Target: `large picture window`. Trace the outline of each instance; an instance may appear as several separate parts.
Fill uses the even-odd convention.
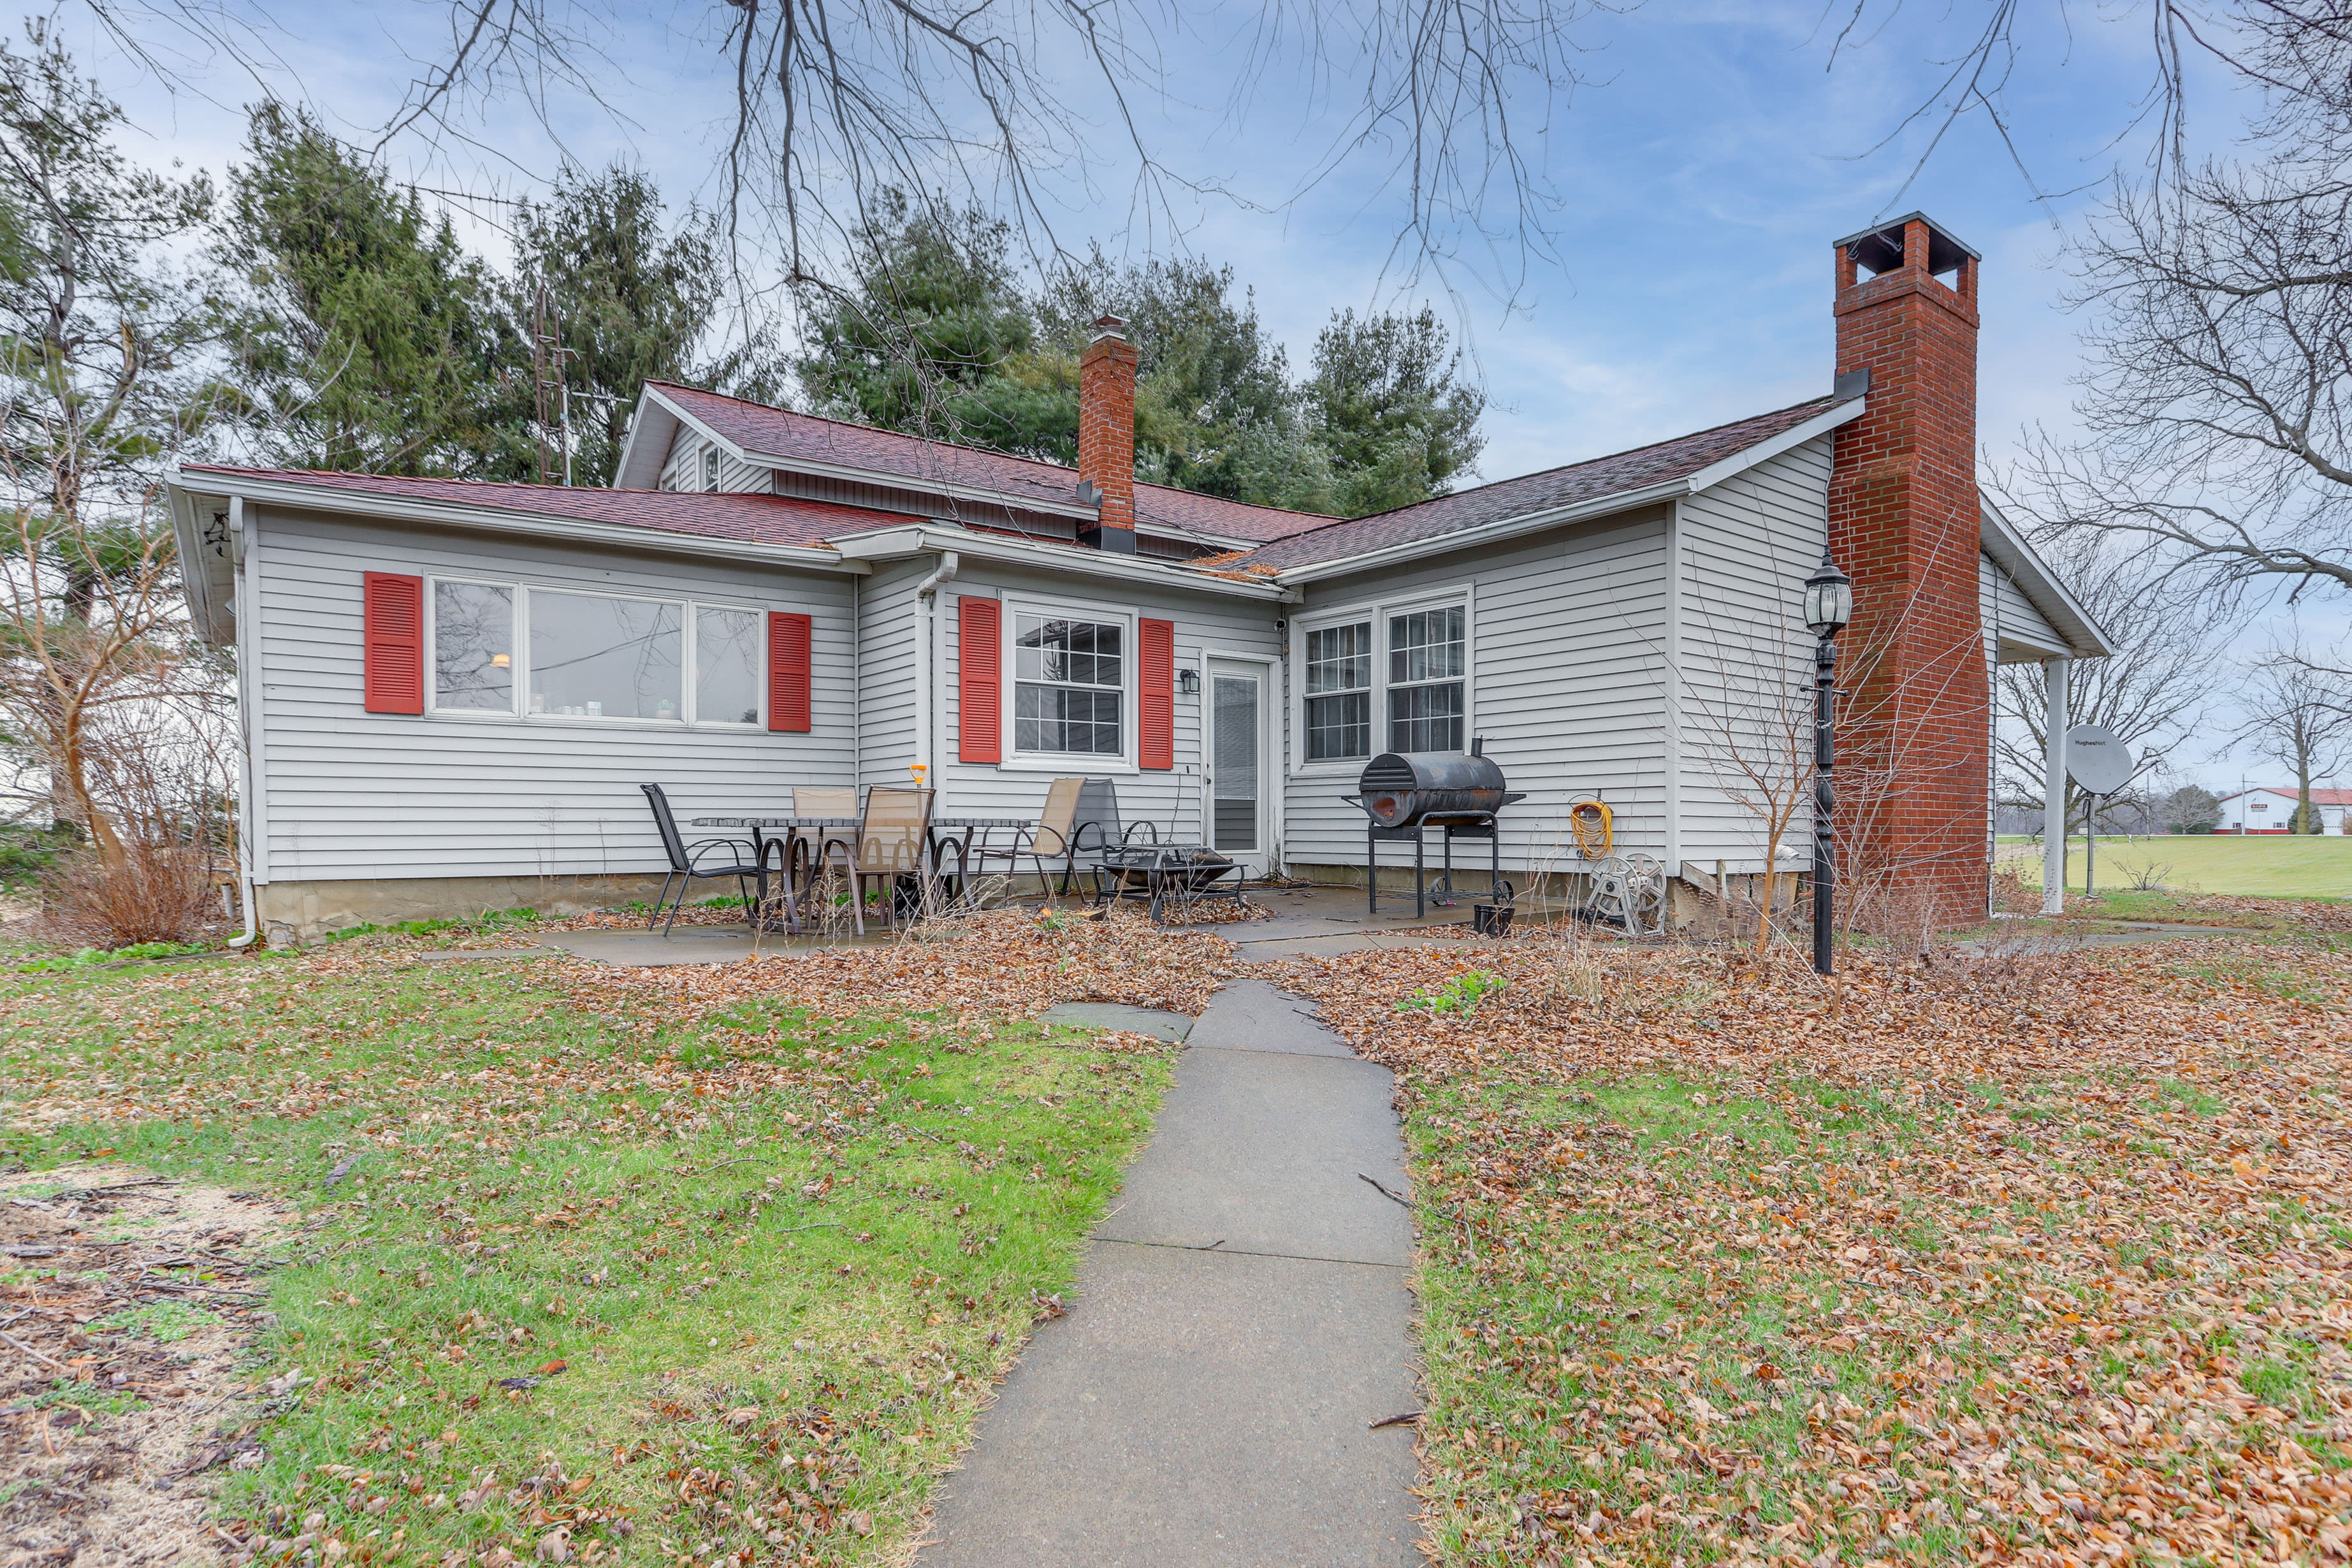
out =
[[[697,606],[695,610],[695,721],[705,723],[757,725],[761,721],[760,705],[763,667],[761,616],[751,612]]]
[[[1464,607],[1457,605],[1389,616],[1389,749],[1402,752],[1461,751],[1465,745],[1465,677],[1466,673],[1466,616]]]
[[[1022,614],[1015,615],[1014,671],[1014,748],[1021,752],[1123,756],[1124,623]]]
[[[1307,758],[1311,761],[1364,759],[1370,755],[1371,721],[1372,623],[1366,621],[1309,630],[1306,636],[1305,707]]]
[[[767,658],[763,615],[749,608],[436,578],[432,584],[431,668],[435,712],[525,716],[543,720],[610,720],[731,727],[762,725]]]
[[[434,656],[434,704],[437,710],[512,712],[514,709],[515,595],[512,587],[457,581],[436,581],[433,597]]]

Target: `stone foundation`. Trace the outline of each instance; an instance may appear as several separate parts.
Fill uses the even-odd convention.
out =
[[[308,942],[352,926],[433,919],[470,920],[496,911],[527,907],[544,916],[569,916],[621,906],[635,900],[651,904],[663,885],[658,875],[394,879],[273,882],[258,887],[262,927],[273,941]],[[732,883],[698,882],[688,900],[732,893]]]

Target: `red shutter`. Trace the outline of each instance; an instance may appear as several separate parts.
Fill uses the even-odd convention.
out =
[[[772,613],[768,616],[768,729],[772,731],[806,733],[812,731],[812,617],[806,614]]]
[[[1140,704],[1139,762],[1141,768],[1163,770],[1173,768],[1174,626],[1171,622],[1146,618],[1140,621]]]
[[[423,577],[368,571],[363,574],[363,705],[365,711],[415,715],[424,712]]]
[[[1002,762],[1002,648],[1001,605],[998,600],[966,596],[959,599],[959,715],[960,759],[964,762],[994,763]]]

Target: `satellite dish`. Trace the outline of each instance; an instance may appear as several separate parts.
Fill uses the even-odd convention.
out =
[[[2121,789],[2137,772],[2128,747],[2118,736],[2104,726],[2086,724],[2071,728],[2066,736],[2067,773],[2084,790],[2094,795],[2112,795]]]

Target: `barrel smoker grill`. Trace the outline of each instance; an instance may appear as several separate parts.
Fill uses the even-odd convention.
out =
[[[1497,815],[1502,808],[1526,797],[1507,790],[1500,767],[1483,754],[1483,742],[1474,742],[1472,752],[1388,752],[1373,758],[1360,776],[1358,795],[1348,798],[1366,813],[1369,910],[1378,912],[1377,844],[1409,839],[1414,847],[1416,918],[1425,913],[1430,889],[1425,886],[1424,830],[1434,826],[1444,832],[1444,868],[1436,890],[1444,898],[1453,898],[1452,849],[1454,839],[1485,839],[1490,844],[1492,904],[1507,910],[1515,892],[1500,875]]]

